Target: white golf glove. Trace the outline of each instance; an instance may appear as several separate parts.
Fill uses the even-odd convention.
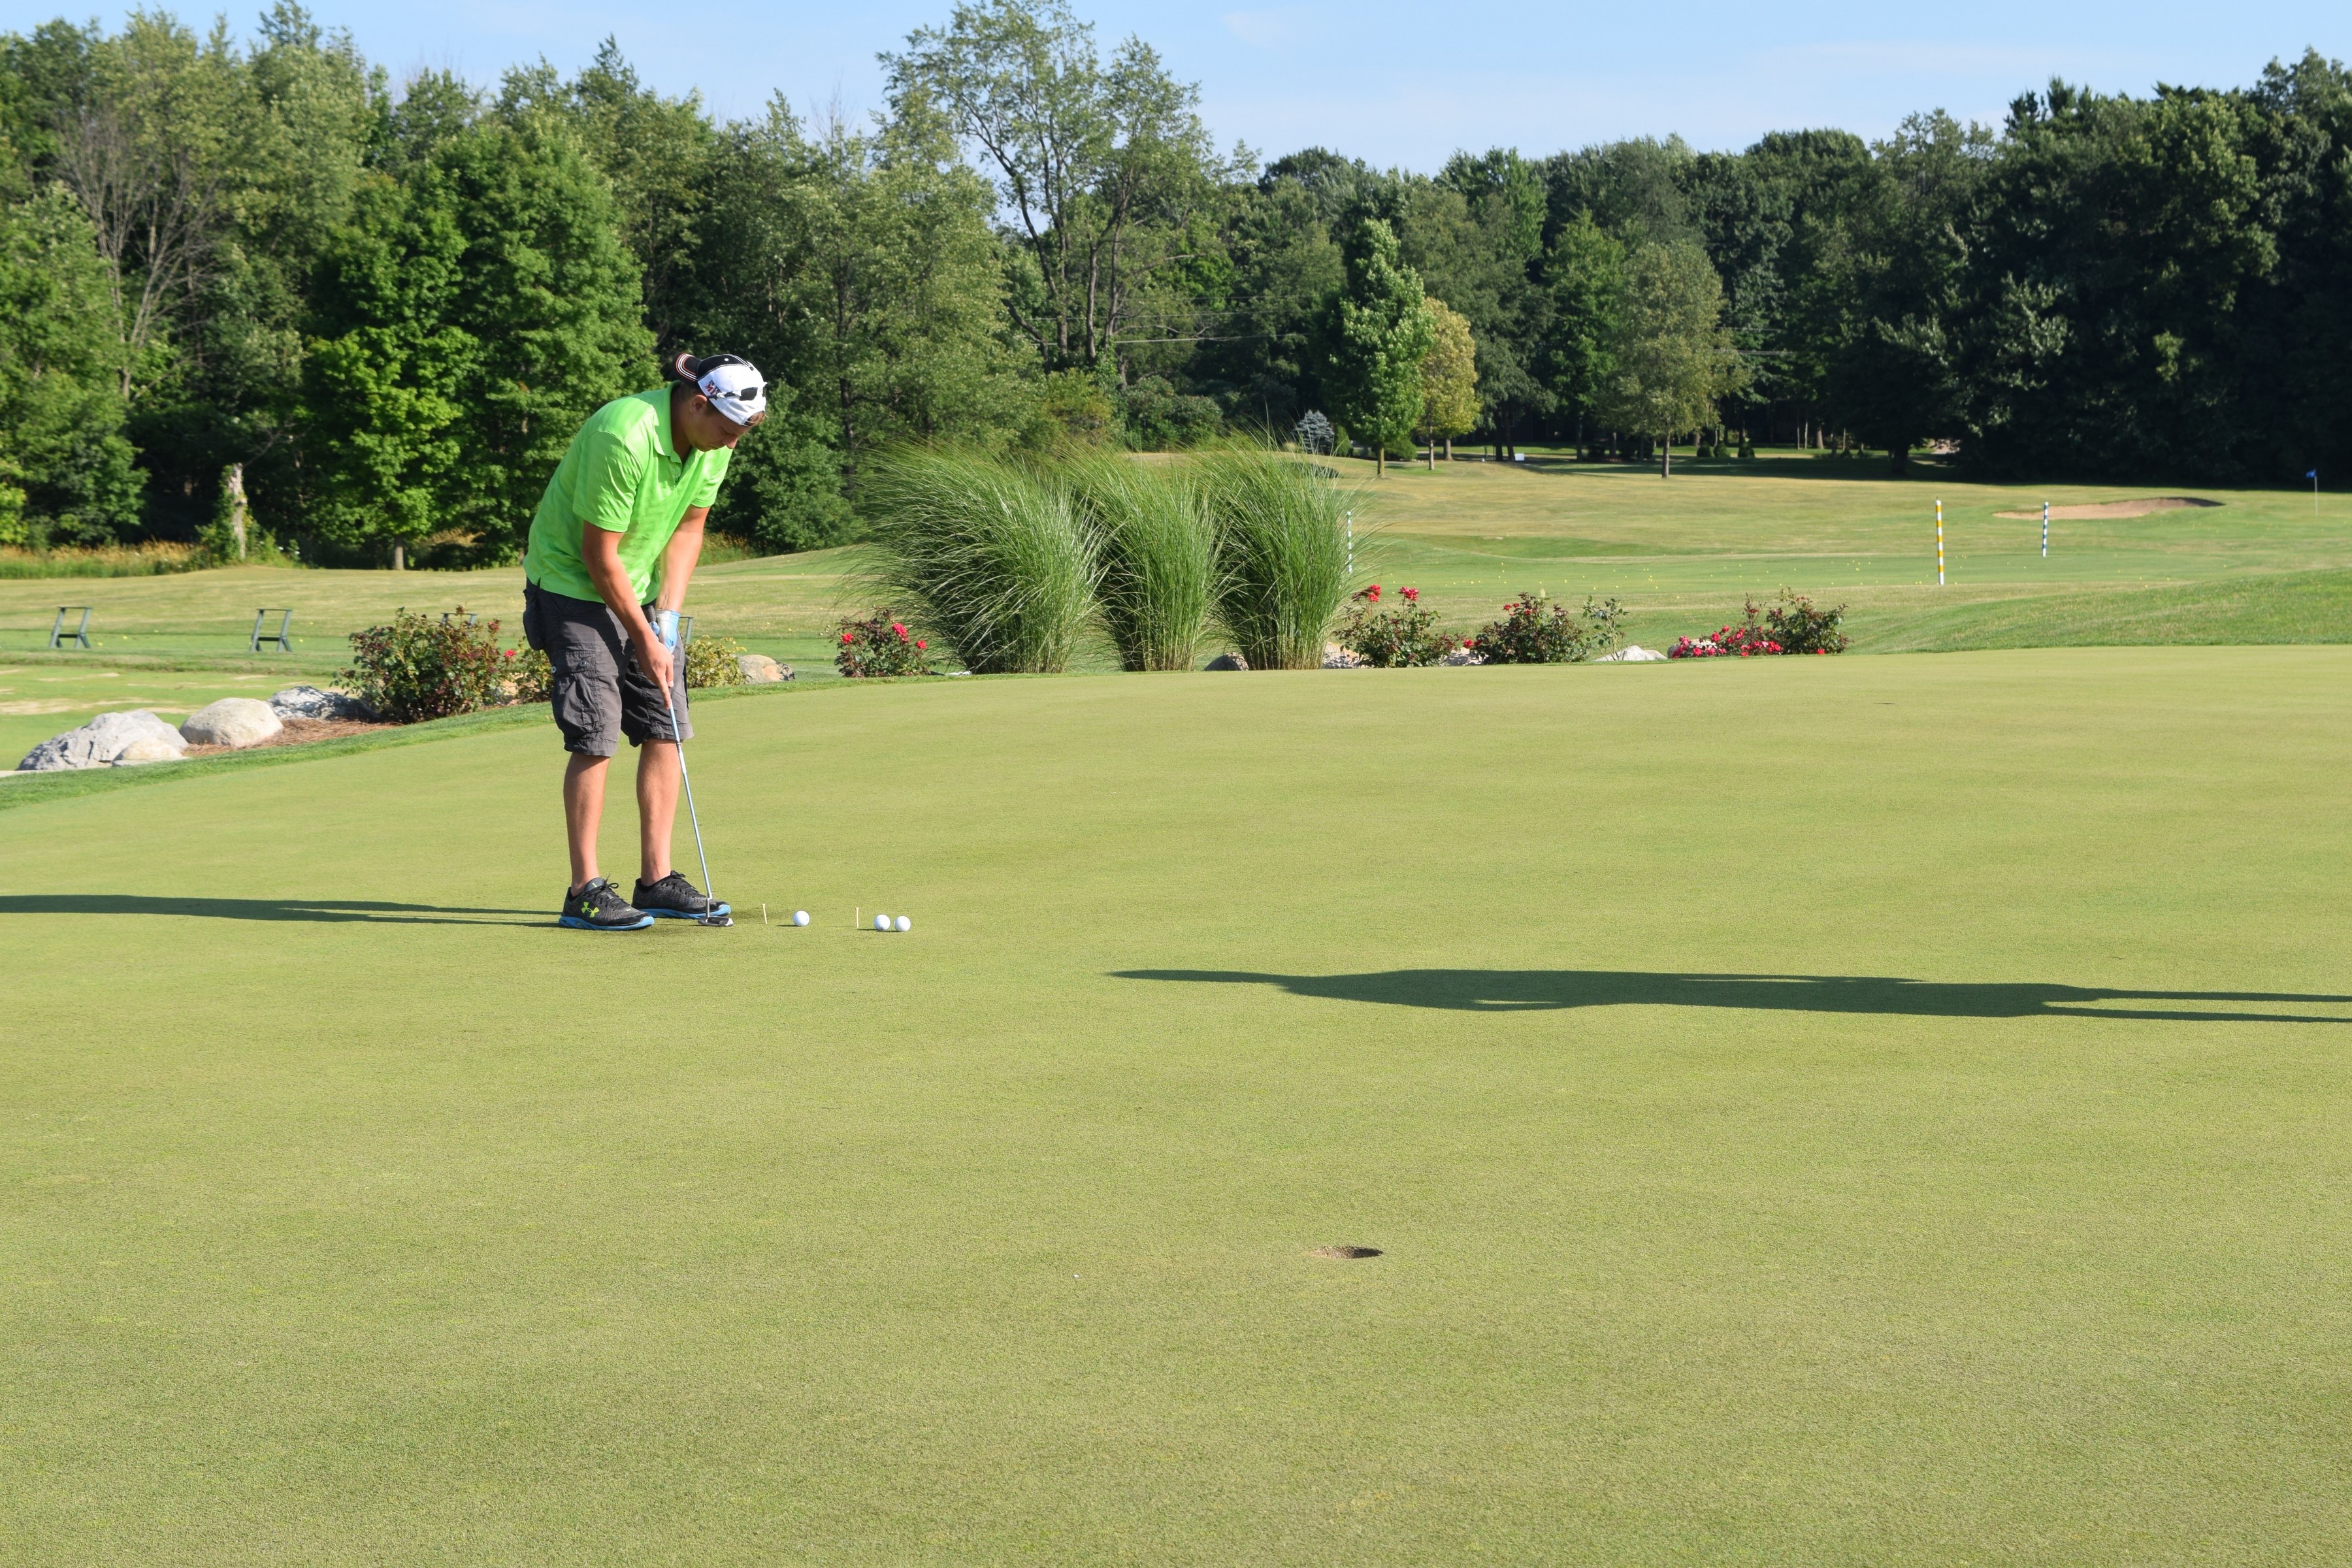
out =
[[[651,618],[650,625],[656,640],[674,654],[677,651],[680,619],[677,610],[656,609]]]

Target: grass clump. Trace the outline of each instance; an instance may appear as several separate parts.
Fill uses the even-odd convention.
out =
[[[915,618],[951,646],[974,673],[1057,673],[1066,669],[1093,616],[1099,556],[1094,531],[1068,489],[1000,458],[957,448],[915,447],[887,454],[875,464],[864,489],[877,560],[870,584],[910,608]]]
[[[1193,471],[1174,465],[1145,464],[1105,452],[1075,457],[1059,471],[1099,542],[1098,616],[1127,670],[1163,671],[1190,669],[1200,648],[1217,595],[1215,537],[1205,510],[1202,486]]]
[[[1325,634],[1347,595],[1349,495],[1319,477],[1309,466],[1269,449],[1234,448],[1207,456],[1199,471],[1216,537],[1219,616],[1252,669],[1319,668]]]

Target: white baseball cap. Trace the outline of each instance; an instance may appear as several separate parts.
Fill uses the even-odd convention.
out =
[[[765,384],[760,372],[747,361],[734,354],[717,354],[698,360],[681,355],[680,368],[686,371],[712,407],[736,425],[746,427],[766,411]]]

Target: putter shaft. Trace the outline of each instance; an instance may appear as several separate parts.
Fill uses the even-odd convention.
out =
[[[713,907],[718,902],[709,870],[707,857],[700,833],[683,739],[679,731],[669,688],[666,683],[663,689],[665,707],[681,768],[681,780],[689,807],[689,817],[697,846],[698,861],[702,872],[704,895]],[[698,919],[698,923],[712,924],[720,923],[716,914],[707,913]]]

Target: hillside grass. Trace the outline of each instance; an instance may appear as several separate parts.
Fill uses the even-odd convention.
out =
[[[1375,484],[1369,462],[1329,458],[1357,499],[1356,584],[1413,584],[1453,629],[1472,632],[1522,590],[1624,600],[1631,636],[1650,647],[1710,630],[1786,588],[1846,607],[1857,653],[2102,644],[2331,642],[2352,631],[2352,498],[2288,490],[1967,484],[1926,460],[1904,479],[1886,477],[1885,460],[1780,452],[1752,461],[1682,462],[1670,480],[1635,465],[1583,465],[1538,450],[1525,463],[1396,464]],[[396,608],[482,613],[519,641],[520,570],[389,573],[249,567],[100,583],[0,581],[0,762],[106,709],[149,706],[174,720],[213,698],[330,679],[346,659],[348,632],[388,619]],[[700,629],[792,664],[804,679],[831,679],[832,627],[840,616],[871,609],[860,548],[713,563],[697,574],[691,606]],[[2039,521],[1997,512],[2176,493],[2221,501],[2213,508],[2055,522],[2050,558],[2039,555]],[[93,602],[95,649],[50,654],[42,647],[58,604]],[[292,606],[296,651],[254,656],[247,646],[255,608]],[[1934,584],[1933,507],[1945,501],[1947,584]],[[1106,642],[1083,648],[1075,668],[1107,671],[1119,662]]]
[[[2309,647],[2056,650],[1705,665],[939,681],[709,705],[694,768],[717,881],[740,923],[619,938],[560,931],[559,752],[545,727],[483,720],[446,739],[273,766],[238,758],[0,813],[0,928],[11,971],[0,1090],[0,1563],[1103,1564],[2329,1563],[2351,1558],[2352,990],[2344,978],[2352,649]],[[606,818],[607,869],[634,872],[625,783]],[[914,918],[903,938],[852,929],[878,908]]]

